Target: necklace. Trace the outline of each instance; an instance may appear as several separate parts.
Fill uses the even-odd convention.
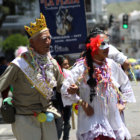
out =
[[[48,90],[48,97],[50,100],[53,95],[53,88],[56,87],[57,83],[53,73],[53,64],[50,57],[49,58],[48,54],[42,55],[39,54],[34,51],[33,49],[29,48],[29,52],[32,58],[32,62],[31,62],[35,70],[35,73],[37,73],[37,79],[41,80],[45,85],[45,86]]]

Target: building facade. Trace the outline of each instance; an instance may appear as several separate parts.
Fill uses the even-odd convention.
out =
[[[24,30],[23,26],[29,23],[34,20],[34,19],[40,15],[39,2],[38,0],[35,0],[35,2],[29,5],[27,0],[26,0],[22,2],[23,7],[16,5],[12,4],[10,4],[10,13],[6,18],[3,23],[0,29],[0,38],[4,39],[5,38],[9,35],[15,33],[22,33],[23,35],[24,31]],[[24,10],[24,13],[22,13],[23,11],[20,9],[24,9],[22,8],[25,7],[27,8]],[[4,3],[1,2],[1,4],[5,5],[6,3],[2,2]]]
[[[2,26],[0,29],[0,36],[1,38],[5,38],[6,36],[16,32],[20,33],[20,32],[22,33],[24,29],[23,30],[23,26],[29,23],[35,19],[35,18],[39,16],[40,11],[39,6],[39,0],[35,0],[35,1],[32,5],[28,5],[28,0],[24,0],[22,3],[23,6],[27,8],[23,14],[22,11],[22,7],[17,5],[11,4],[10,11],[10,15],[6,17],[6,19],[2,25]],[[85,7],[87,23],[87,30],[88,32],[94,27],[98,24],[103,24],[107,22],[107,21],[104,8],[105,2],[105,0],[85,0]],[[1,2],[5,0],[0,0],[0,4],[7,4],[3,2]]]

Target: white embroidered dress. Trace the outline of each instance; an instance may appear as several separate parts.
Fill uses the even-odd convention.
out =
[[[94,108],[94,114],[91,116],[87,116],[81,106],[78,109],[78,120],[77,139],[80,140],[92,140],[100,135],[109,136],[107,137],[113,138],[117,140],[124,140],[125,138],[128,140],[131,138],[130,134],[123,122],[122,122],[119,111],[117,107],[117,95],[115,90],[110,86],[104,89],[104,85],[105,84],[101,83],[98,85],[99,89],[95,91],[97,95],[93,97],[93,101],[91,103],[90,100],[90,89],[88,85],[84,82],[84,80],[80,82],[79,91],[80,89],[80,97],[77,94],[71,95],[67,93],[67,88],[72,84],[77,82],[78,78],[82,76],[86,69],[86,67],[84,61],[84,60],[80,62],[71,70],[71,74],[64,80],[63,85],[61,89],[62,98],[64,106],[69,105],[73,103],[78,101],[79,99],[80,98],[87,102]],[[110,59],[106,59],[107,64],[111,69],[111,78],[113,83],[116,87],[120,87],[122,92],[122,101],[132,102],[136,101],[129,81],[128,78],[121,68],[114,61]],[[86,80],[89,78],[87,74],[86,76]],[[100,67],[97,65],[96,63],[96,67]]]

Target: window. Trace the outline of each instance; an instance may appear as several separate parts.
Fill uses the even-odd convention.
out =
[[[15,3],[13,1],[3,0],[3,6],[9,7],[9,14],[11,15],[15,15]]]

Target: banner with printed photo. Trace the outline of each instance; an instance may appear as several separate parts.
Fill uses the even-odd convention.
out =
[[[84,0],[40,0],[40,10],[44,15],[46,19],[47,25],[49,29],[52,36],[51,51],[52,54],[55,55],[62,54],[77,53],[82,51],[84,47],[84,43],[86,39],[87,34],[86,23],[85,11],[84,4]]]

